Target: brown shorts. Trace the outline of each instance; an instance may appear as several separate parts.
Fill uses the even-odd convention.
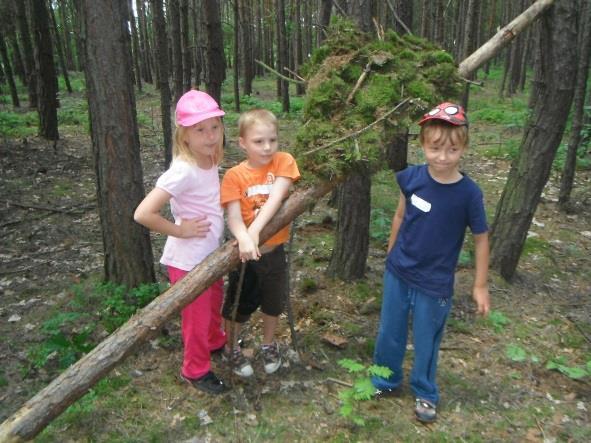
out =
[[[272,316],[279,316],[283,311],[287,289],[287,266],[286,257],[283,245],[278,245],[274,250],[262,255],[258,261],[247,261],[235,320],[240,323],[247,321],[260,305],[262,313]],[[232,310],[240,275],[240,266],[229,274],[229,283],[222,311],[224,319],[232,320]]]

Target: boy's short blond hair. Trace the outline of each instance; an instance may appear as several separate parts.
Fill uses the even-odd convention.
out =
[[[434,142],[443,142],[448,141],[457,146],[461,146],[464,148],[468,148],[469,142],[469,134],[468,127],[449,124],[439,120],[431,120],[426,122],[420,127],[419,140],[423,146],[427,138]]]
[[[244,137],[247,131],[254,125],[258,123],[269,124],[274,125],[276,132],[278,129],[278,121],[276,116],[272,112],[265,109],[252,109],[241,114],[238,122],[239,136]]]
[[[173,138],[173,147],[172,151],[173,158],[180,158],[191,163],[195,163],[195,157],[184,140],[186,131],[193,127],[191,126],[184,126],[176,125],[176,126]],[[215,165],[220,165],[223,159],[223,150],[224,138],[223,134],[224,130],[223,124],[221,118],[217,117],[212,117],[218,119],[221,133],[220,142],[213,159]]]

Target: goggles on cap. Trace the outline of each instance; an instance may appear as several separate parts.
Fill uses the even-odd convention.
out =
[[[442,103],[425,114],[419,122],[419,126],[430,120],[441,120],[457,126],[468,126],[468,121],[463,108],[461,106],[451,103]]]

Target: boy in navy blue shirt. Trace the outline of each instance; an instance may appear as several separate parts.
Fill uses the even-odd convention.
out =
[[[460,159],[468,146],[468,121],[463,109],[453,103],[443,103],[426,114],[420,121],[420,140],[427,164],[410,167],[398,173],[396,177],[401,190],[399,203],[392,222],[384,280],[384,291],[380,322],[374,357],[375,364],[390,368],[394,373],[388,378],[375,377],[371,380],[380,393],[386,394],[400,387],[403,378],[402,367],[407,342],[409,313],[413,316],[414,363],[410,379],[411,387],[416,397],[415,415],[422,423],[435,421],[439,395],[436,379],[438,353],[446,322],[451,306],[455,270],[467,226],[473,234],[475,247],[475,275],[473,294],[479,314],[487,315],[490,307],[487,278],[489,256],[488,231],[482,193],[477,184],[459,170]]]

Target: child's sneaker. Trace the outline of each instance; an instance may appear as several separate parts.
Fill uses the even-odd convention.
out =
[[[252,376],[254,372],[252,367],[248,359],[244,356],[239,348],[230,352],[226,349],[222,354],[224,361],[229,362],[232,368],[233,372],[237,375],[241,377],[248,377]]]
[[[226,392],[229,388],[222,380],[218,379],[216,375],[213,372],[209,371],[204,376],[194,379],[189,378],[180,373],[180,378],[187,382],[197,389],[207,393],[216,395]]]
[[[262,345],[261,350],[263,358],[264,364],[264,369],[267,374],[271,374],[277,371],[281,365],[281,358],[278,346],[275,342],[269,345]]]
[[[431,423],[435,421],[437,416],[436,409],[436,405],[429,401],[424,399],[416,398],[415,413],[416,418],[420,421],[424,423]]]

